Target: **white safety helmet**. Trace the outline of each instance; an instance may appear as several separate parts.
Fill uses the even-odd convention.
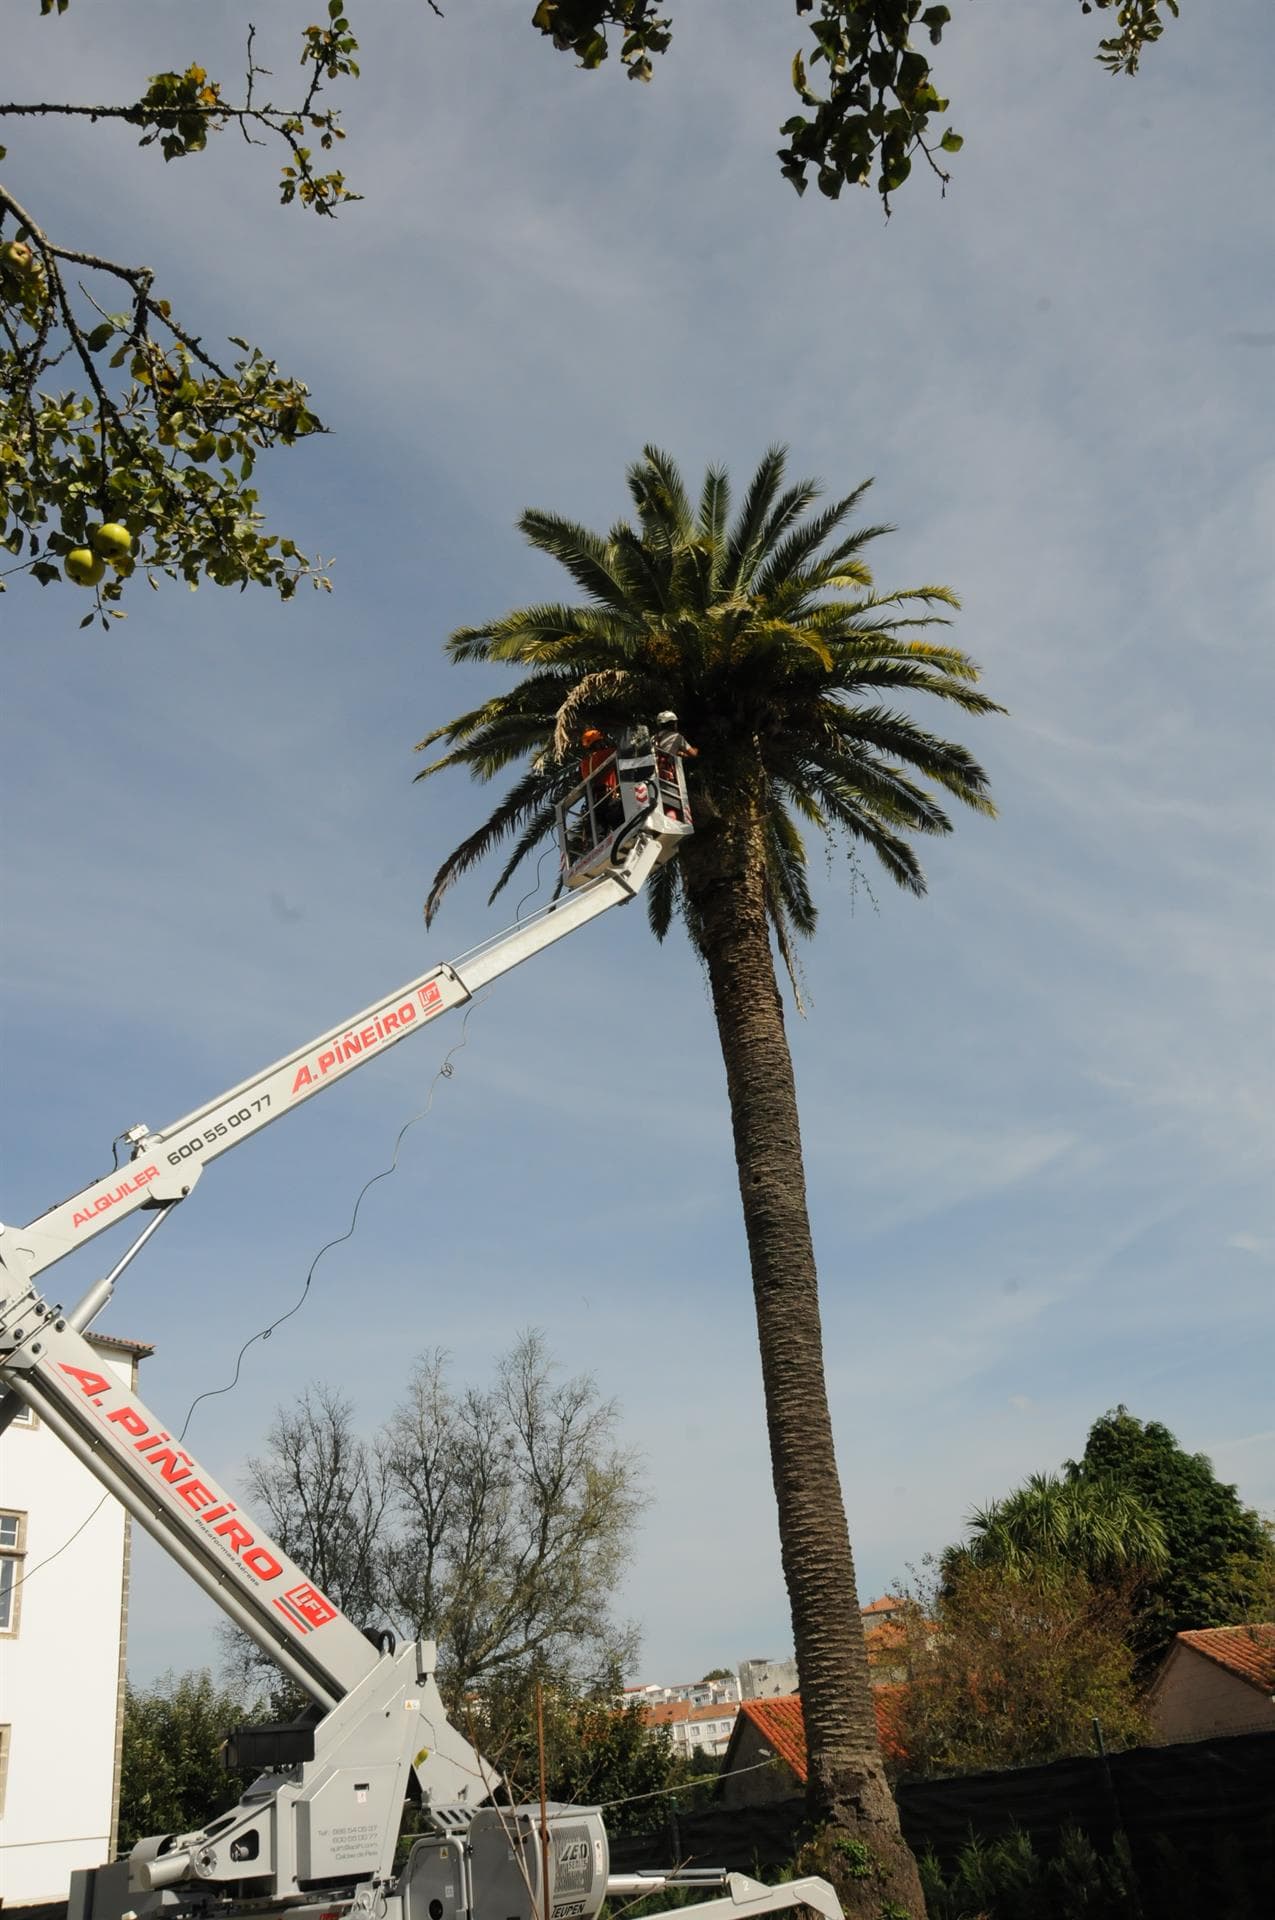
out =
[[[656,723],[659,726],[672,726],[677,724],[677,716],[675,712],[668,710],[658,713]]]

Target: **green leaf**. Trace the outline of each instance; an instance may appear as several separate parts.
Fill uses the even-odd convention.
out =
[[[86,337],[86,344],[89,350],[95,353],[101,350],[112,338],[115,330],[111,322],[105,321],[94,327]]]
[[[940,143],[941,149],[945,152],[952,154],[959,152],[963,146],[963,137],[949,127],[945,132]]]

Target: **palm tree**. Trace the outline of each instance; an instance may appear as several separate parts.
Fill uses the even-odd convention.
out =
[[[694,510],[673,460],[651,446],[627,474],[637,518],[600,535],[543,510],[523,513],[519,524],[530,545],[561,562],[585,597],[581,603],[534,605],[452,635],[447,648],[456,662],[488,661],[525,670],[513,686],[429,734],[419,746],[446,748],[417,778],[460,766],[484,783],[517,766],[521,771],[488,819],[443,861],[427,898],[427,922],[452,882],[501,842],[513,842],[491,898],[554,827],[556,802],[577,782],[574,748],[584,721],[614,730],[672,708],[698,751],[690,785],[697,832],[649,886],[650,923],[661,940],[678,911],[706,967],[725,1067],[752,1274],[775,1493],[807,1735],[811,1813],[868,1842],[882,1870],[861,1883],[873,1915],[886,1897],[923,1912],[914,1865],[902,1842],[877,1751],[868,1668],[826,1396],[816,1270],[809,1228],[797,1104],[771,938],[796,988],[794,938],[816,927],[802,827],[872,853],[901,888],[920,895],[925,881],[908,836],[951,830],[935,787],[985,815],[993,813],[985,772],[962,746],[932,735],[894,704],[902,695],[929,694],[977,715],[1000,710],[975,687],[979,670],[961,649],[927,634],[957,602],[946,587],[877,593],[862,551],[886,526],[845,527],[870,482],[815,513],[820,488],[809,479],[784,487],[784,450],[766,452],[732,521],[726,472],[710,468]]]
[[[1083,1573],[1093,1581],[1143,1576],[1163,1570],[1169,1555],[1163,1523],[1137,1495],[1108,1476],[1073,1480],[1038,1472],[1003,1499],[974,1510],[968,1518],[970,1541],[943,1556],[944,1578],[955,1579],[964,1565],[999,1566],[1014,1574],[1056,1566]]]

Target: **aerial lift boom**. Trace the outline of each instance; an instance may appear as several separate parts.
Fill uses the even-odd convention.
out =
[[[621,749],[561,802],[558,813],[564,896],[462,956],[433,968],[160,1131],[137,1124],[118,1137],[128,1144],[128,1160],[20,1229],[0,1229],[0,1278],[19,1271],[28,1281],[138,1209],[164,1209],[187,1196],[209,1163],[445,1012],[472,999],[485,986],[611,908],[635,898],[655,868],[670,858],[692,830],[680,761],[639,742]]]
[[[801,1905],[842,1920],[828,1883],[807,1878],[772,1890],[735,1873],[611,1878],[605,1830],[597,1808],[514,1808],[499,1774],[448,1720],[435,1679],[435,1647],[357,1628],[99,1359],[84,1336],[123,1271],[212,1160],[531,956],[635,893],[692,829],[680,761],[654,752],[640,729],[558,807],[563,871],[553,905],[460,959],[437,967],[165,1129],[129,1128],[127,1161],[21,1229],[0,1229],[0,1432],[27,1404],[220,1607],[312,1700],[312,1715],[282,1728],[244,1728],[228,1742],[228,1764],[260,1771],[237,1805],[196,1832],[139,1840],[128,1859],[73,1876],[69,1920],[145,1920],[159,1913],[219,1920],[286,1913],[295,1920],[594,1920],[608,1892],[658,1891],[665,1884],[725,1886],[724,1897],[679,1910],[679,1920],[739,1920]],[[108,1227],[143,1209],[152,1216],[115,1266],[67,1313],[36,1289],[35,1277]],[[404,1796],[414,1782],[430,1825],[396,1876],[394,1860]]]

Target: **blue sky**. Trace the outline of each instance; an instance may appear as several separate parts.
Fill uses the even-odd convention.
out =
[[[645,90],[612,69],[584,77],[530,32],[521,3],[434,17],[406,0],[357,9],[365,79],[347,91],[345,167],[366,201],[328,224],[272,205],[273,160],[224,137],[203,159],[166,167],[121,130],[37,125],[10,139],[7,183],[63,243],[146,262],[210,338],[241,331],[310,383],[332,436],[262,464],[277,525],[335,560],[332,598],[135,592],[116,631],[78,633],[79,597],[20,584],[0,601],[9,695],[4,716],[4,1217],[24,1221],[106,1168],[112,1135],[140,1118],[158,1127],[513,916],[464,885],[426,938],[419,909],[431,872],[485,802],[462,782],[413,788],[413,741],[493,683],[443,660],[448,630],[557,588],[512,528],[524,504],[551,506],[603,527],[624,508],[623,466],[652,439],[697,478],[711,459],[743,478],[772,439],[837,492],[874,473],[870,512],[900,528],[874,557],[881,582],[949,581],[965,602],[957,632],[1011,717],[954,726],[990,767],[1002,813],[928,849],[929,898],[851,895],[834,864],[806,965],[810,1013],[792,1021],[839,1455],[864,1600],[957,1533],[968,1507],[1081,1450],[1089,1422],[1116,1401],[1167,1423],[1259,1507],[1273,1509],[1270,877],[1275,320],[1267,89],[1275,32],[1267,0],[1189,1],[1134,83],[1106,78],[1089,57],[1099,30],[1069,3],[962,7],[939,70],[966,140],[946,202],[918,175],[885,226],[872,194],[797,201],[771,158],[799,27],[773,0],[682,0],[674,49]],[[721,1066],[701,975],[681,938],[657,950],[639,913],[617,914],[499,986],[471,1018],[467,1048],[349,1243],[324,1259],[306,1310],[248,1360],[237,1392],[199,1410],[191,1437],[212,1471],[233,1483],[279,1404],[315,1378],[340,1384],[370,1428],[395,1401],[417,1350],[442,1344],[475,1381],[526,1324],[622,1402],[625,1436],[643,1450],[652,1502],[616,1607],[643,1627],[642,1677],[687,1678],[723,1661],[790,1650]],[[142,1391],[169,1418],[229,1375],[240,1341],[288,1302],[460,1034],[453,1019],[219,1163],[127,1279],[109,1325],[157,1344]],[[124,99],[143,74],[198,58],[229,84],[239,71],[244,8],[77,4],[63,21],[5,21],[14,96]],[[143,1542],[134,1586],[131,1664],[138,1678],[215,1657],[214,1612]],[[307,9],[276,4],[258,43],[282,90]],[[91,1280],[112,1237],[52,1277],[69,1300]]]

